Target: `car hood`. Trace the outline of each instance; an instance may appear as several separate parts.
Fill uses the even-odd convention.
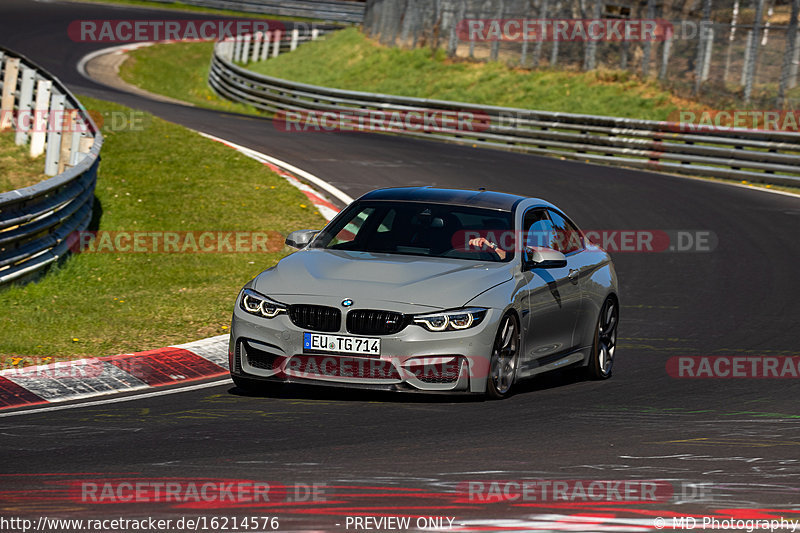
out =
[[[286,303],[317,302],[329,305],[338,305],[344,297],[354,300],[357,307],[363,308],[385,302],[435,309],[457,308],[488,289],[512,278],[512,263],[486,262],[404,255],[310,249],[297,252],[285,258],[276,266],[263,272],[253,280],[252,289]]]

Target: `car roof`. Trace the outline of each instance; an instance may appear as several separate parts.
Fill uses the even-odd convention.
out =
[[[507,211],[512,211],[517,204],[529,198],[516,195],[491,191],[480,190],[451,189],[428,187],[401,187],[397,188],[387,188],[374,190],[362,196],[359,200],[376,200],[385,201],[418,202],[477,207]]]

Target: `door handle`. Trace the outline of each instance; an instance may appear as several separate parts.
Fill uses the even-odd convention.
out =
[[[575,269],[570,269],[569,272],[568,277],[573,283],[577,283],[580,273],[580,271]]]

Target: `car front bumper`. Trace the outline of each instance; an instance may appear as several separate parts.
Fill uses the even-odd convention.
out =
[[[431,332],[418,325],[410,324],[398,333],[391,335],[367,335],[381,339],[381,356],[363,356],[330,352],[314,354],[303,350],[304,332],[315,332],[297,327],[285,313],[269,319],[251,315],[240,308],[237,300],[232,321],[229,354],[230,369],[233,376],[268,381],[401,391],[428,392],[484,392],[489,369],[489,362],[501,311],[492,308],[478,325],[462,331]],[[362,338],[366,335],[352,335],[344,329],[330,334]]]

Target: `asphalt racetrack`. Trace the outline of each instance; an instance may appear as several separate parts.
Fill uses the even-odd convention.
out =
[[[568,212],[584,229],[709,232],[715,244],[709,251],[613,254],[621,286],[620,340],[612,379],[593,383],[568,372],[524,383],[513,397],[500,403],[441,396],[399,395],[292,387],[257,396],[242,395],[228,380],[189,390],[67,409],[0,416],[0,517],[98,518],[278,517],[279,524],[259,524],[258,530],[301,531],[403,530],[402,524],[355,523],[353,517],[414,517],[407,529],[422,529],[416,517],[442,518],[435,530],[514,530],[645,531],[658,526],[657,518],[696,517],[699,530],[702,517],[800,520],[800,388],[798,379],[688,379],[669,376],[666,363],[674,356],[798,356],[800,198],[717,183],[497,151],[371,134],[288,133],[275,130],[271,121],[158,102],[114,90],[81,77],[75,65],[86,54],[109,44],[72,42],[66,33],[69,22],[81,19],[199,18],[203,15],[97,5],[21,0],[0,2],[0,44],[24,54],[58,76],[76,93],[112,100],[280,158],[318,176],[355,197],[377,186],[428,185],[491,189],[548,199]],[[192,483],[269,483],[269,496],[249,503],[222,495],[197,502],[151,496],[135,502],[100,499],[104,485],[153,480],[179,483],[182,491]],[[523,496],[513,483],[525,480],[561,480],[569,499]],[[621,496],[603,499],[581,498],[579,488],[600,480],[620,483],[604,491],[622,490]],[[625,482],[656,482],[656,498],[624,497]],[[9,522],[0,522],[0,531],[22,531]],[[78,530],[74,525],[42,531]]]

